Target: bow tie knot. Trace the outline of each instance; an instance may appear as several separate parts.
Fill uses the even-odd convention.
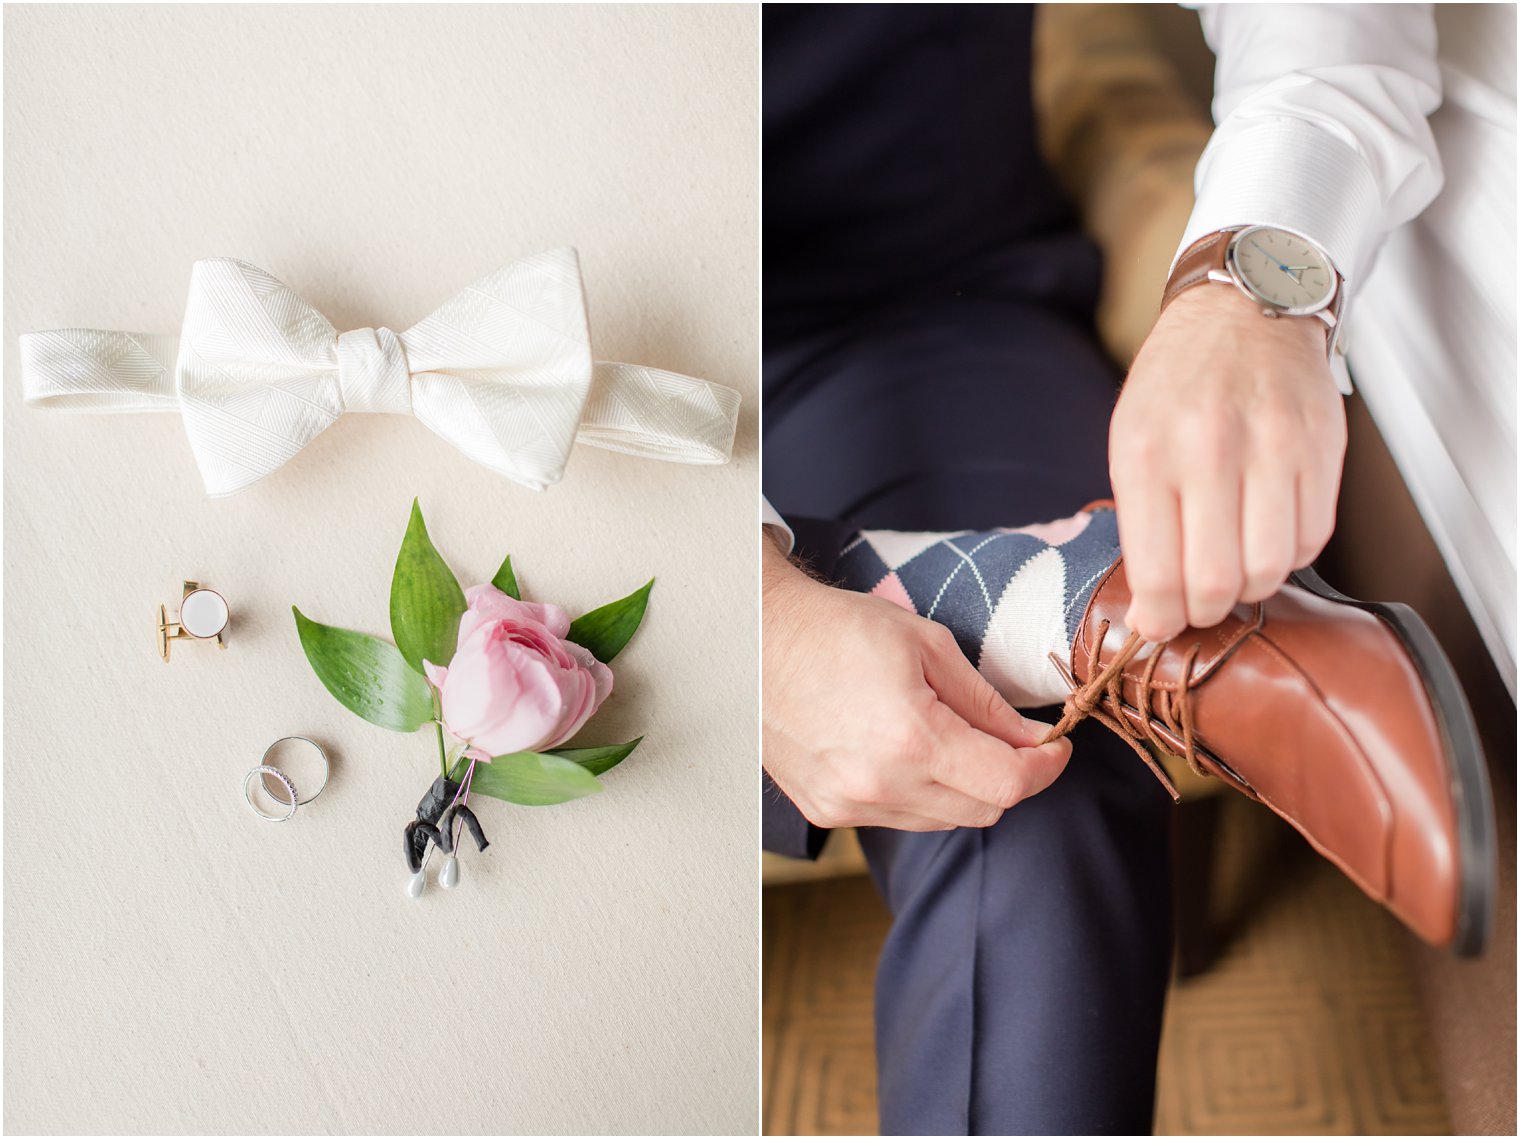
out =
[[[409,414],[413,411],[410,374],[405,352],[399,337],[388,328],[362,328],[339,334],[337,341],[338,377],[343,401],[346,411]]]

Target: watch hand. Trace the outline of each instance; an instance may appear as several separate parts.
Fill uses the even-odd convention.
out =
[[[1258,243],[1253,240],[1250,243],[1261,252],[1270,262],[1281,270],[1287,273],[1288,267],[1277,260],[1273,255],[1269,253]]]

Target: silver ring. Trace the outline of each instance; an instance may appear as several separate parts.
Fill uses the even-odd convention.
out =
[[[322,781],[316,791],[306,798],[296,801],[295,806],[305,806],[320,796],[325,789],[330,775],[330,764],[325,751],[319,744],[309,738],[297,736],[289,736],[277,740],[267,748],[260,761],[261,765],[269,766],[276,771],[268,762],[270,753],[282,743],[295,741],[306,744],[316,751],[321,761],[323,770]],[[285,777],[285,782],[290,783],[289,777]]]
[[[249,770],[245,777],[243,788],[245,797],[251,808],[259,817],[268,821],[281,822],[286,821],[294,815],[298,805],[296,788],[292,781],[278,768],[266,765],[259,765]],[[253,798],[251,785],[255,777],[273,775],[286,789],[290,796],[287,813],[283,815],[274,815],[263,811]],[[280,801],[270,796],[275,802]]]

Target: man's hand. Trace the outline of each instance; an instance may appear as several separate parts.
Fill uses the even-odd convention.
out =
[[[1071,749],[1067,739],[1036,747],[1047,726],[1022,719],[967,661],[948,630],[879,598],[828,587],[800,572],[768,539],[763,541],[764,687],[764,755],[766,771],[811,822],[822,827],[879,826],[918,831],[993,825],[1007,808],[1047,787],[1065,767]]]
[[[1127,576],[1134,595],[1125,624],[1149,640],[1167,640],[1189,625],[1206,629],[1224,619],[1236,602],[1261,600],[1277,592],[1291,571],[1312,562],[1331,536],[1346,435],[1344,408],[1325,359],[1325,327],[1317,318],[1263,317],[1259,308],[1230,288],[1207,283],[1185,291],[1166,309],[1138,353],[1115,410],[1110,432],[1110,465]]]

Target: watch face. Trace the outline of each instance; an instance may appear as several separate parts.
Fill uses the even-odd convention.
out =
[[[1240,278],[1250,292],[1276,308],[1291,312],[1312,312],[1324,307],[1332,299],[1335,286],[1335,274],[1318,248],[1303,238],[1273,227],[1253,227],[1240,232],[1232,245],[1233,262]]]

